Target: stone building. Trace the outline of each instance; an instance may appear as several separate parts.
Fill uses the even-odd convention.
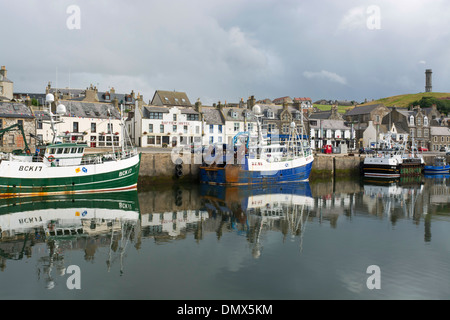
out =
[[[422,111],[420,107],[415,107],[412,111],[405,108],[393,108],[391,112],[382,119],[382,124],[385,125],[392,131],[393,125],[404,134],[408,133],[408,146],[414,145],[418,147],[424,147],[429,148],[430,138],[431,138],[430,125],[430,120],[426,114]]]
[[[356,147],[363,147],[364,142],[364,133],[369,126],[369,120],[377,131],[380,132],[383,118],[391,112],[384,104],[373,104],[369,105],[357,106],[347,111],[343,116],[345,120],[354,125],[355,131],[355,138],[359,145]],[[368,141],[367,137],[365,140]]]
[[[13,99],[13,82],[7,78],[7,71],[5,66],[1,66],[0,71],[0,101],[9,101]]]
[[[445,126],[433,126],[431,127],[430,128],[431,134],[431,138],[429,148],[430,151],[438,151],[443,147],[447,149],[448,150],[450,150],[450,128]]]
[[[36,135],[36,129],[35,118],[30,107],[22,103],[10,102],[0,102],[0,130],[5,129],[18,123],[22,124],[25,136],[25,140],[20,130],[9,131],[0,136],[0,150],[3,152],[9,152],[15,149],[23,149],[26,143],[30,149],[36,145],[36,141],[31,137]]]

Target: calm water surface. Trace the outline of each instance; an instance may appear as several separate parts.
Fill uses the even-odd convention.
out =
[[[402,181],[383,185],[372,181],[341,181],[274,186],[266,189],[232,188],[215,188],[203,186],[175,186],[156,191],[145,191],[89,197],[26,199],[3,199],[0,205],[0,284],[0,299],[223,299],[448,299],[450,294],[450,179],[447,175],[431,178],[425,177],[419,181]],[[380,289],[368,289],[368,278],[370,283],[380,283]],[[379,266],[379,272],[374,273],[366,271],[372,265]]]

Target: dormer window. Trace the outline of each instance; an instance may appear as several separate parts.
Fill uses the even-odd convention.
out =
[[[410,117],[410,125],[412,125],[413,127],[414,123],[414,117],[412,114]]]
[[[426,115],[424,118],[424,126],[428,126],[428,118]]]
[[[105,93],[105,100],[110,100],[110,94],[109,93]]]
[[[267,110],[266,114],[267,118],[269,118],[273,119],[274,118],[274,114],[271,110]]]

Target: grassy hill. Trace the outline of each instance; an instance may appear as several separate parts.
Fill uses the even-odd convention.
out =
[[[422,93],[410,94],[406,94],[382,98],[362,104],[355,106],[357,107],[366,105],[379,104],[383,104],[388,107],[394,106],[398,107],[402,107],[406,108],[410,106],[413,102],[421,100],[424,97],[432,97],[437,99],[442,98],[450,98],[450,93],[428,92],[424,92]],[[324,111],[330,110],[332,106],[330,105],[324,105],[314,104],[314,107],[317,107],[319,110]],[[353,106],[338,106],[338,112],[344,114],[348,110],[353,108]],[[445,104],[448,105],[441,112],[446,109],[445,113],[449,112],[450,104],[450,100],[446,100]],[[439,104],[438,107],[439,110]]]
[[[383,98],[376,100],[368,102],[361,105],[368,105],[372,104],[381,103],[387,106],[407,107],[413,102],[419,100],[423,97],[430,97],[439,98],[450,97],[450,93],[427,92],[423,92],[425,93],[406,94],[394,96]]]
[[[324,105],[314,104],[313,106],[318,108],[318,109],[322,111],[326,111],[331,110],[332,106],[333,105]],[[345,113],[348,109],[352,109],[354,107],[352,106],[338,106],[338,112],[341,113]]]

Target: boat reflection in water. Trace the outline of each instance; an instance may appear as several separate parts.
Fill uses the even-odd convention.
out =
[[[102,193],[44,197],[16,198],[0,199],[0,226],[1,230],[0,245],[0,256],[2,268],[6,267],[7,260],[20,260],[33,254],[40,255],[45,252],[38,260],[38,273],[40,278],[43,273],[46,283],[46,287],[50,289],[54,287],[56,279],[53,274],[55,268],[58,275],[64,275],[67,266],[64,261],[64,257],[67,250],[85,250],[84,260],[93,260],[97,247],[109,246],[109,254],[107,264],[108,270],[116,259],[113,255],[118,255],[121,265],[123,255],[130,238],[140,218],[138,197],[137,190],[118,193]]]
[[[297,182],[299,183],[278,184],[257,187],[243,186],[228,187],[224,186],[202,186],[201,192],[203,208],[208,211],[211,218],[220,218],[222,222],[229,220],[232,229],[239,234],[245,235],[252,247],[252,254],[256,259],[260,256],[262,247],[260,239],[264,232],[271,231],[277,231],[282,233],[285,239],[288,235],[294,240],[296,236],[300,236],[300,250],[302,246],[302,236],[310,213],[315,204],[311,192],[309,182]]]
[[[382,215],[392,219],[400,217],[409,218],[419,218],[422,212],[416,205],[419,200],[422,204],[422,194],[424,187],[422,183],[401,184],[398,180],[397,182],[381,183],[364,183],[364,191],[365,201],[369,209],[368,213],[372,211],[371,208],[377,208],[375,215],[381,216]]]

